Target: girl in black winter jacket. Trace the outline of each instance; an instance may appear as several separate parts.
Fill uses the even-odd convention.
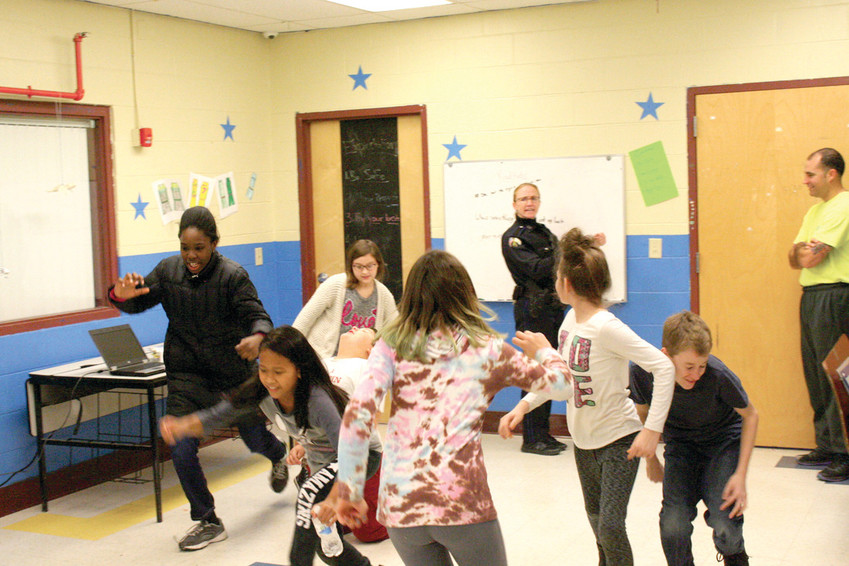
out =
[[[258,354],[260,341],[273,326],[246,271],[237,263],[224,257],[216,251],[219,237],[214,217],[206,207],[193,207],[183,213],[179,228],[180,254],[162,260],[145,278],[137,273],[127,273],[110,289],[109,298],[117,308],[128,313],[138,313],[161,303],[169,320],[164,345],[164,359],[168,383],[167,415],[181,416],[216,405],[224,392],[240,385],[250,376],[252,365]],[[199,439],[185,438],[172,447],[172,460],[184,492],[191,506],[191,518],[197,522],[178,543],[181,550],[196,550],[228,537],[215,511],[214,501],[198,459]],[[265,426],[264,417],[258,414],[243,418],[238,424],[241,437],[251,451],[261,453],[273,462],[271,481],[274,491],[282,491],[289,476],[284,459],[287,449]]]

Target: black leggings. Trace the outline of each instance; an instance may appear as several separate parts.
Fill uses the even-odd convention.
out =
[[[334,462],[311,475],[303,484],[297,496],[295,530],[290,555],[291,566],[312,566],[316,553],[324,563],[334,566],[370,566],[371,562],[343,537],[338,522],[335,526],[343,543],[343,550],[340,555],[333,557],[325,556],[322,551],[319,536],[314,527],[311,512],[315,505],[325,500],[331,489],[338,473],[338,464]],[[381,454],[377,452],[370,452],[367,467],[367,477],[371,477],[379,467]]]

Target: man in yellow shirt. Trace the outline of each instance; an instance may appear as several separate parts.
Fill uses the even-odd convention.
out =
[[[801,346],[804,373],[814,414],[816,448],[798,459],[799,465],[814,466],[828,465],[817,476],[821,481],[838,482],[849,479],[849,458],[843,436],[840,409],[821,363],[842,333],[849,334],[849,192],[841,185],[845,164],[839,152],[830,148],[824,148],[810,154],[805,165],[804,182],[812,196],[822,201],[812,206],[806,214],[789,254],[789,261],[792,268],[801,270],[799,280],[803,290],[800,308]]]

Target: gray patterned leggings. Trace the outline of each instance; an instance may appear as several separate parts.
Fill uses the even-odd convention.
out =
[[[599,449],[589,450],[575,449],[575,459],[583,493],[586,513],[595,536],[599,554],[599,566],[630,566],[634,564],[632,551],[627,535],[625,522],[628,504],[639,466],[639,459],[627,460],[627,452],[637,433],[633,433],[617,440]]]
[[[452,566],[452,556],[459,566],[507,566],[506,553],[498,519],[486,522],[468,525],[444,526],[428,526],[401,528],[386,528],[393,545],[406,566]]]

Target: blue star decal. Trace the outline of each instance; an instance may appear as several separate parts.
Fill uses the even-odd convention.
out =
[[[456,157],[459,160],[463,160],[459,152],[468,145],[464,144],[458,144],[456,135],[455,135],[451,144],[442,144],[449,152],[446,161],[450,160],[452,156]]]
[[[145,212],[145,208],[150,203],[141,201],[141,196],[139,193],[137,202],[132,202],[131,205],[135,208],[135,212],[134,219],[138,218],[140,216],[146,220]]]
[[[236,126],[230,124],[229,115],[227,118],[226,124],[220,124],[225,131],[224,139],[225,141],[228,137],[234,141],[233,135],[233,131]]]
[[[366,80],[371,76],[371,74],[363,73],[361,64],[358,69],[358,74],[348,75],[350,77],[354,80],[354,85],[352,89],[353,90],[360,86],[367,90]]]
[[[657,108],[664,104],[663,102],[654,102],[653,97],[651,91],[646,102],[636,102],[643,110],[641,117],[641,120],[648,116],[653,116],[656,120],[658,119],[657,112]]]

